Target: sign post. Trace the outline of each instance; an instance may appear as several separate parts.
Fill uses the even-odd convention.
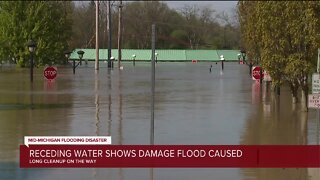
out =
[[[55,79],[57,75],[57,67],[49,66],[45,68],[43,72],[44,77],[48,80],[51,81]]]
[[[318,48],[318,54],[317,67],[317,73],[319,73],[319,68],[320,54],[320,48]]]
[[[319,68],[320,54],[320,48],[318,48],[318,54],[317,69],[317,73],[319,73]],[[318,109],[318,114],[317,129],[318,129],[320,122],[320,112]],[[319,142],[319,136],[317,136],[317,145]]]
[[[312,81],[312,93],[317,92],[318,94],[320,90],[318,89],[320,89],[319,84],[319,65],[320,61],[319,63],[320,59],[320,48],[318,48],[318,53],[317,68],[317,75],[315,74],[313,74]],[[317,129],[318,129],[320,121],[320,110],[319,110],[320,108],[318,108],[318,114]],[[319,143],[319,139],[317,134],[317,144]]]

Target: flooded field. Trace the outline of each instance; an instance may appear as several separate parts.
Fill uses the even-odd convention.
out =
[[[83,179],[106,180],[145,180],[149,179],[160,180],[171,180],[182,179],[186,180],[203,179],[232,180],[284,180],[310,180],[320,179],[320,169],[284,169],[262,168],[258,169],[222,168],[155,168],[151,178],[150,169],[140,168],[103,168],[65,169],[61,168],[47,169],[19,169],[19,145],[23,143],[23,136],[83,136],[108,135],[112,136],[112,144],[149,144],[150,130],[150,122],[151,68],[150,63],[137,62],[135,67],[130,63],[123,63],[124,70],[119,71],[116,67],[112,70],[108,70],[105,63],[101,63],[101,68],[97,74],[93,67],[93,63],[76,69],[76,74],[72,75],[72,67],[58,68],[58,78],[53,82],[49,83],[44,79],[40,68],[35,70],[34,82],[31,86],[29,79],[29,70],[4,67],[0,67],[0,179],[33,180],[51,180],[62,179],[79,180]],[[248,73],[248,66],[232,63],[225,63],[224,72],[220,70],[220,64],[213,64],[212,73],[209,72],[210,62],[202,63],[156,63],[155,131],[155,144],[189,144],[228,145],[232,144],[249,145],[275,144],[296,145],[319,144],[320,130],[318,111],[312,109],[307,113],[300,110],[299,104],[292,105],[289,89],[282,87],[280,100],[263,86],[252,81]]]

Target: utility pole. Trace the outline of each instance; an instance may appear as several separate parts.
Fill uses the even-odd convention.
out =
[[[155,24],[152,24],[152,40],[151,38],[152,46],[151,64],[151,73],[152,71],[151,80],[152,84],[151,85],[151,117],[150,134],[150,145],[154,145],[154,110],[155,92]]]
[[[121,34],[122,28],[122,0],[120,0],[119,9],[118,27],[118,68],[120,68],[121,64],[122,55],[121,52],[121,48],[122,32]]]
[[[96,3],[96,53],[95,66],[95,70],[99,70],[99,1],[97,0]]]
[[[152,24],[152,34],[151,41],[152,49],[151,54],[151,83],[152,81],[151,88],[151,114],[150,131],[150,145],[154,145],[154,126],[155,128],[154,121],[154,113],[155,95],[155,54],[156,32],[156,28],[155,24]],[[154,173],[153,172],[153,168],[151,168],[150,171],[150,179],[153,180]],[[135,54],[134,57],[135,59]]]
[[[111,53],[112,39],[111,35],[112,37],[111,26],[111,4],[110,0],[109,0],[107,4],[108,5],[107,10],[107,17],[108,25],[107,23],[108,39],[108,68],[109,68],[113,67],[111,65]]]

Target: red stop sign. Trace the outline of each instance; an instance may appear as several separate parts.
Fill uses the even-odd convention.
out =
[[[254,66],[252,69],[252,79],[255,80],[260,80],[260,74],[261,67],[259,66]],[[261,78],[263,78],[264,74],[262,72],[262,77]]]
[[[45,78],[48,80],[52,80],[56,78],[57,74],[57,68],[52,66],[47,67],[45,68],[43,73]]]

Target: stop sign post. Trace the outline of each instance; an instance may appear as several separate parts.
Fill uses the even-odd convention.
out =
[[[253,66],[252,69],[252,79],[254,80],[258,80],[263,79],[264,74],[260,72],[262,71],[260,70],[262,70],[260,66]]]
[[[44,77],[48,80],[50,80],[50,81],[55,79],[57,75],[57,68],[52,66],[49,66],[45,68],[43,72]]]

